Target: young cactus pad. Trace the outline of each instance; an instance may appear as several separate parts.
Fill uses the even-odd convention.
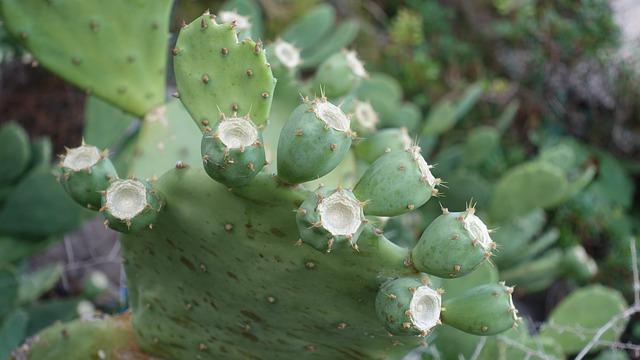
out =
[[[357,198],[367,201],[364,211],[366,215],[389,216],[399,215],[420,207],[429,200],[431,196],[438,193],[436,187],[441,181],[433,176],[428,165],[420,153],[420,147],[414,146],[406,150],[393,151],[383,155],[369,167],[355,186],[353,191]]]
[[[265,150],[262,144],[261,128],[257,127],[248,116],[241,117],[235,116],[229,117],[223,116],[214,127],[204,133],[201,144],[202,157],[205,170],[213,179],[230,187],[246,185],[255,177],[266,164]]]
[[[294,110],[285,124],[280,134],[277,153],[277,166],[279,178],[285,182],[295,184],[314,180],[332,171],[342,160],[350,148],[352,140],[356,135],[351,131],[349,117],[343,113],[341,109],[323,97],[312,100],[306,99]]]
[[[98,210],[101,206],[101,196],[100,191],[106,190],[110,183],[117,178],[116,170],[107,156],[108,152],[107,150],[101,152],[94,146],[86,145],[84,143],[79,147],[67,150],[67,154],[63,156],[59,165],[60,169],[59,180],[65,190],[77,203],[88,208]]]
[[[174,56],[177,95],[202,131],[220,112],[246,114],[258,125],[267,124],[275,82],[260,41],[257,43],[250,39],[237,40],[237,27],[233,24],[217,24],[214,15],[210,15],[208,11],[188,25],[184,24],[181,30],[175,47],[171,52]]]
[[[356,242],[362,231],[366,220],[362,211],[364,204],[357,200],[351,191],[343,188],[333,189],[322,187],[310,194],[297,211],[296,219],[300,233],[301,241],[309,244],[318,250],[329,252],[333,249],[338,249],[351,246],[357,249]]]
[[[424,231],[418,243],[412,251],[412,261],[415,268],[419,270],[439,277],[450,278],[464,276],[472,271],[490,257],[496,245],[490,237],[488,228],[475,214],[475,208],[469,206],[465,212],[450,212],[443,208],[443,214],[434,220]]]

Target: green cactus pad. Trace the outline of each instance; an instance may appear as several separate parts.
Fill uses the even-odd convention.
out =
[[[380,130],[363,140],[359,141],[354,144],[354,150],[359,159],[361,159],[369,163],[372,163],[386,153],[393,151],[410,149],[412,145],[412,139],[409,137],[405,128],[389,128]]]
[[[360,27],[359,21],[356,19],[347,19],[340,22],[334,29],[331,34],[324,38],[322,42],[316,46],[306,49],[301,67],[303,69],[308,69],[317,67],[320,63],[337,51],[341,49],[346,48],[355,40],[358,34]]]
[[[312,101],[306,99],[293,111],[283,128],[278,141],[277,162],[278,176],[285,182],[293,184],[314,180],[332,171],[343,159],[351,146],[352,138],[356,136],[350,129],[350,122],[348,117],[336,106],[328,102],[326,98],[316,98]]]
[[[351,191],[343,188],[333,189],[325,187],[320,187],[315,192],[311,193],[298,209],[296,220],[300,234],[302,243],[306,243],[318,250],[328,252],[347,247],[357,248],[356,243],[366,221],[362,209],[363,203],[356,199]]]
[[[121,237],[136,339],[142,348],[150,354],[172,359],[208,358],[213,359],[257,358],[270,359],[304,358],[317,359],[355,359],[400,358],[417,347],[424,339],[413,337],[391,337],[376,317],[375,298],[380,285],[387,279],[411,275],[411,269],[404,264],[409,252],[371,231],[368,224],[358,240],[359,251],[336,251],[326,255],[309,246],[296,246],[298,230],[293,211],[308,194],[283,186],[267,174],[259,174],[249,186],[237,187],[230,191],[224,186],[210,179],[204,171],[195,166],[170,171],[157,180],[156,186],[166,197],[168,205],[161,214],[152,231],[144,231]]]
[[[489,204],[489,211],[493,221],[504,221],[516,216],[525,214],[538,207],[547,207],[557,204],[564,196],[568,188],[568,181],[563,169],[543,161],[531,161],[512,168],[502,176],[495,186]]]
[[[202,134],[201,151],[205,170],[213,179],[222,183],[229,187],[246,185],[255,177],[266,164],[265,152],[262,142],[261,128],[256,127],[249,117],[227,117],[223,115],[221,119],[215,124],[214,128]]]
[[[319,4],[311,9],[305,14],[290,24],[280,35],[283,40],[291,43],[305,52],[313,52],[313,49],[326,41],[326,37],[335,24],[336,13],[333,7],[328,4]]]
[[[586,346],[595,334],[614,317],[628,307],[627,302],[619,291],[599,285],[592,285],[576,290],[564,299],[554,308],[539,335],[556,339],[562,347],[565,354],[576,353]],[[599,344],[593,348],[594,350],[602,348],[602,343],[613,342],[617,341],[628,323],[628,318],[621,318],[601,335]]]
[[[106,218],[105,225],[117,231],[125,233],[132,233],[140,231],[146,228],[152,228],[153,224],[164,205],[164,200],[162,195],[157,190],[153,189],[149,182],[133,179],[118,179],[113,181],[107,189],[102,192],[102,206],[100,210]]]
[[[94,146],[83,144],[79,147],[67,150],[60,163],[60,169],[59,180],[63,187],[75,202],[90,209],[97,210],[101,208],[101,196],[100,191],[106,190],[110,183],[117,178],[116,170],[107,156],[109,151],[107,150],[101,152]]]
[[[356,52],[343,50],[334,54],[327,59],[319,66],[314,79],[314,88],[319,88],[323,89],[325,95],[332,98],[344,96],[356,86],[359,81],[367,76],[367,74],[362,63],[357,57]]]
[[[163,103],[165,96],[165,85],[167,34],[171,0],[114,0],[104,3],[97,1],[74,0],[56,1],[26,0],[9,0],[0,2],[4,21],[7,27],[35,57],[39,63],[76,85],[140,117],[154,106]]]
[[[380,119],[378,114],[369,101],[362,101],[353,96],[347,96],[339,100],[340,106],[343,110],[351,116],[351,128],[358,134],[359,138],[366,138],[375,133],[380,123]]]
[[[425,336],[437,325],[441,324],[440,317],[442,308],[441,289],[435,290],[428,286],[429,280],[427,276],[423,276],[423,279],[413,278],[399,278],[385,283],[380,289],[376,297],[376,311],[380,320],[392,335],[412,335]]]
[[[171,51],[174,56],[174,65],[178,96],[197,124],[202,131],[215,119],[220,112],[247,114],[258,125],[267,124],[268,117],[275,85],[275,80],[266,59],[261,41],[257,43],[250,39],[238,41],[236,28],[231,24],[217,24],[215,17],[207,12],[203,15],[181,29],[175,48]]]
[[[474,207],[470,207],[464,212],[450,212],[443,208],[443,214],[436,218],[424,231],[418,243],[412,251],[412,259],[414,267],[420,271],[440,277],[449,278],[464,276],[472,271],[490,257],[496,245],[490,237],[487,226],[476,216]]]
[[[393,151],[385,154],[373,163],[366,171],[355,186],[353,191],[357,198],[367,202],[364,211],[366,215],[395,216],[416,209],[428,201],[432,195],[437,194],[436,186],[440,184],[440,179],[435,178],[430,171],[431,166],[428,165],[420,153],[420,148],[415,146],[405,150]]]
[[[64,324],[56,324],[46,329],[30,340],[23,346],[16,350],[17,358],[47,360],[66,359],[70,360],[93,359],[133,359],[160,360],[160,357],[153,357],[142,352],[136,343],[131,324],[131,313],[127,313],[117,316],[85,320],[77,320]]]
[[[25,130],[19,125],[13,122],[9,122],[0,126],[0,187],[8,185],[14,181],[25,171],[29,165],[31,155],[29,137]]]
[[[481,285],[468,290],[461,295],[443,302],[442,322],[446,324],[468,333],[482,336],[499,334],[517,326],[517,311],[513,304],[512,297],[513,287],[507,287],[504,283]]]

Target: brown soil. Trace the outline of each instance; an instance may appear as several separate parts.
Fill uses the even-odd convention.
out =
[[[41,67],[35,67],[29,64],[23,64],[15,60],[0,65],[0,124],[9,121],[14,120],[23,126],[32,138],[43,136],[49,136],[53,144],[54,155],[64,152],[64,146],[77,146],[81,140],[85,94]]]

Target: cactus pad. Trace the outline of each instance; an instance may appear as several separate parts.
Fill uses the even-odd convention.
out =
[[[275,85],[275,80],[266,59],[261,40],[257,43],[250,39],[238,41],[235,26],[231,24],[218,24],[213,16],[207,12],[188,25],[184,25],[180,33],[175,47],[172,51],[178,92],[178,96],[201,130],[218,118],[219,112],[228,113],[247,114],[258,126],[267,122]]]
[[[39,63],[76,85],[140,117],[154,106],[164,102],[165,92],[167,33],[171,0],[112,0],[105,3],[100,1],[72,0],[43,1],[38,0],[9,0],[0,2],[0,6],[6,26],[36,58]]]

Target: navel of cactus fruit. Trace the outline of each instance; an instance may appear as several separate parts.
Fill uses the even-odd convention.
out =
[[[177,95],[202,131],[208,126],[214,115],[221,112],[247,114],[258,126],[267,122],[275,85],[275,80],[266,59],[261,40],[257,42],[247,38],[239,41],[237,37],[237,24],[217,24],[214,15],[206,13],[181,29],[175,48],[171,52],[174,56],[174,64],[177,87]]]
[[[318,250],[328,252],[350,246],[357,249],[356,243],[366,221],[362,211],[363,203],[356,199],[351,191],[343,188],[333,189],[321,186],[304,201],[297,211],[296,219],[302,243],[306,243]]]
[[[353,192],[360,199],[368,202],[363,211],[368,215],[387,216],[395,216],[410,211],[423,205],[434,195],[438,193],[436,186],[440,184],[441,180],[434,177],[430,171],[430,167],[420,153],[420,147],[414,146],[406,150],[393,151],[385,154],[372,163],[355,186]]]
[[[142,230],[146,228],[152,228],[153,223],[164,206],[164,197],[157,191],[153,189],[149,182],[136,179],[118,179],[113,181],[109,187],[102,194],[102,207],[100,210],[106,218],[105,225],[117,231],[125,233],[134,233]]]
[[[303,99],[303,103],[294,110],[285,124],[279,138],[277,154],[277,166],[279,178],[285,182],[293,184],[314,180],[332,171],[342,160],[350,148],[352,140],[356,135],[351,131],[349,117],[343,113],[341,109],[327,101],[325,97],[312,100]]]
[[[373,108],[369,101],[361,101],[355,100],[355,103],[353,113],[353,121],[354,129],[358,132],[364,134],[375,132],[377,124],[380,122],[379,117],[377,113]]]
[[[367,73],[362,63],[357,57],[356,52],[344,50],[333,55],[324,61],[319,67],[314,80],[316,86],[323,86],[325,89],[325,94],[330,97],[339,97],[345,95],[359,83],[360,79],[367,77]]]
[[[428,276],[422,281],[416,278],[399,278],[385,283],[380,289],[376,297],[376,310],[379,318],[392,335],[413,335],[426,336],[430,330],[441,323],[440,318],[442,307],[441,289],[435,290],[428,286]]]
[[[262,142],[261,127],[257,127],[248,116],[240,117],[236,116],[228,117],[223,115],[213,128],[204,133],[201,144],[202,156],[205,170],[209,176],[229,187],[246,185],[260,172],[266,163],[265,152]]]
[[[492,250],[496,248],[496,243],[490,238],[489,231],[484,223],[475,214],[475,208],[469,206],[465,212],[450,212],[443,208],[443,214],[438,217],[426,228],[417,244],[412,251],[412,258],[413,266],[420,271],[444,278],[451,278],[463,276],[469,273],[492,255]]]
[[[60,171],[59,180],[65,190],[71,197],[76,202],[91,209],[98,210],[101,206],[101,198],[100,191],[107,189],[111,182],[117,178],[116,170],[107,156],[108,152],[107,150],[101,152],[94,146],[87,145],[83,143],[79,148],[67,149],[67,154],[63,156],[60,165]]]
[[[274,56],[270,57],[273,59],[270,63],[272,67],[276,67],[283,66],[291,70],[296,68],[302,63],[301,59],[300,50],[290,43],[280,39],[273,44],[269,50]]]
[[[512,328],[517,327],[517,310],[514,305],[512,299],[513,287],[506,286],[504,282],[496,284],[481,285],[468,290],[462,294],[454,298],[444,301],[443,306],[445,310],[442,313],[442,319],[443,323],[469,333],[482,336],[493,335],[503,332]]]
[[[354,144],[354,149],[357,157],[369,163],[372,163],[386,153],[393,151],[410,149],[413,143],[407,132],[406,128],[387,128],[381,130]]]

